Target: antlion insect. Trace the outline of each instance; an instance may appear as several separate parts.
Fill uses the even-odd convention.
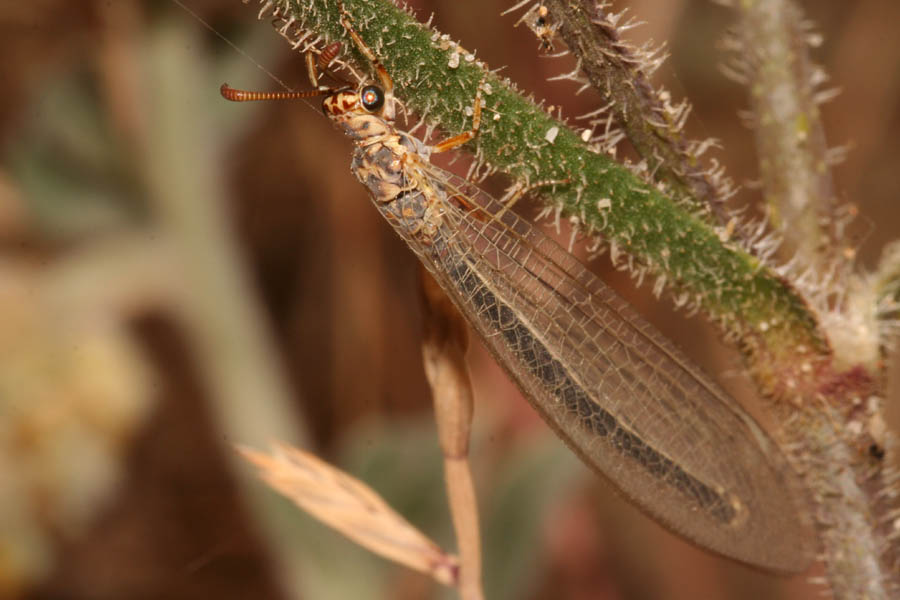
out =
[[[498,202],[473,185],[430,164],[429,155],[459,147],[478,135],[482,106],[481,84],[475,89],[471,130],[431,146],[394,127],[393,84],[390,75],[353,26],[351,15],[340,4],[341,22],[349,37],[373,66],[379,81],[333,88],[319,86],[308,92],[250,93],[222,85],[222,96],[233,101],[305,98],[324,94],[323,112],[344,130],[356,145],[350,169],[369,190],[376,207],[422,261],[545,421],[583,461],[616,485],[629,499],[667,528],[714,552],[773,571],[794,572],[804,569],[813,558],[814,538],[795,500],[799,486],[779,451],[751,417],[673,345],[566,251],[508,209],[509,203]],[[338,51],[331,44],[318,62],[324,67]]]

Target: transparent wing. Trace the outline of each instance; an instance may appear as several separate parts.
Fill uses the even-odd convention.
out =
[[[415,250],[481,336],[498,361],[523,390],[534,407],[576,454],[620,489],[623,494],[665,526],[704,547],[737,560],[775,571],[796,572],[808,566],[814,554],[814,536],[800,508],[801,489],[779,451],[755,422],[736,403],[630,306],[556,243],[466,181],[433,167],[428,181],[442,201],[436,233],[427,246],[408,231],[409,222],[393,219],[392,224]]]

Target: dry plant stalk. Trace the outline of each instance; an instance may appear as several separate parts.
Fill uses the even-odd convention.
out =
[[[286,496],[299,507],[320,521],[339,531],[358,544],[384,557],[426,574],[446,585],[456,585],[459,568],[455,557],[447,553],[398,514],[373,490],[358,480],[304,451],[277,442],[269,454],[243,447],[237,449],[242,456],[257,467],[261,478],[271,487]]]
[[[431,575],[437,582],[457,587],[463,600],[482,600],[480,538],[477,503],[471,472],[467,458],[473,410],[473,394],[465,360],[468,338],[465,322],[433,279],[423,268],[422,273],[422,302],[424,314],[423,359],[426,375],[432,390],[441,446],[444,457],[448,499],[460,550],[460,559],[448,554],[387,505],[379,495],[360,481],[304,451],[279,443],[269,454],[246,448],[239,448],[240,454],[259,469],[261,478],[271,487],[287,497],[303,510],[372,552],[416,570]]]
[[[423,360],[426,376],[431,387],[441,447],[443,455],[448,498],[459,547],[461,567],[459,589],[464,600],[478,600],[484,597],[481,587],[481,556],[477,501],[468,460],[469,443],[473,411],[473,393],[465,358],[468,343],[467,326],[463,318],[427,270],[420,263],[423,315]]]

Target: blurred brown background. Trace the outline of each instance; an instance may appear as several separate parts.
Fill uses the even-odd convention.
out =
[[[223,80],[243,88],[275,88],[242,51],[293,86],[304,86],[303,60],[250,7],[235,1],[185,0],[189,7],[242,50],[238,52],[169,0],[33,1],[0,7],[0,152],[0,597],[41,599],[186,598],[452,598],[423,577],[373,557],[298,512],[255,480],[234,455],[233,444],[263,445],[276,438],[301,444],[368,482],[415,524],[446,547],[452,547],[429,398],[419,359],[419,319],[413,258],[375,213],[348,169],[350,144],[307,104],[229,105],[217,93]],[[486,586],[488,598],[814,598],[819,591],[801,578],[777,579],[709,555],[668,534],[616,498],[554,439],[476,342],[469,354],[477,388],[475,471],[483,510]],[[859,206],[860,263],[871,268],[883,244],[899,235],[900,159],[900,4],[893,0],[804,2],[826,41],[814,54],[844,92],[823,109],[828,140],[854,148],[834,175],[842,198]],[[688,96],[696,108],[688,127],[695,137],[721,138],[724,149],[717,155],[738,183],[754,178],[753,134],[742,128],[735,113],[745,106],[743,90],[718,73],[715,43],[731,20],[730,12],[705,0],[642,0],[625,3],[644,24],[632,37],[666,42],[673,57],[657,74],[677,99]],[[569,61],[538,56],[537,42],[525,28],[512,28],[519,15],[498,16],[512,1],[419,0],[411,4],[422,21],[434,12],[435,24],[520,85],[572,116],[597,108],[589,94],[573,98],[575,84],[544,79],[572,68]],[[732,390],[743,388],[738,361],[700,320],[673,313],[600,259],[593,266]],[[757,192],[744,187],[734,204],[757,202]]]

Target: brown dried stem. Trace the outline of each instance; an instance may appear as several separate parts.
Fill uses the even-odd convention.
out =
[[[731,182],[723,177],[717,163],[704,167],[699,155],[710,145],[706,143],[691,143],[686,139],[682,128],[690,107],[687,103],[672,105],[670,95],[665,90],[654,88],[649,79],[650,73],[665,56],[657,50],[637,50],[621,39],[617,25],[619,15],[610,14],[605,3],[588,0],[573,2],[561,0],[545,0],[544,5],[555,30],[578,60],[583,74],[594,89],[603,95],[609,103],[608,110],[618,127],[622,128],[635,149],[646,160],[648,170],[654,180],[663,182],[671,188],[673,198],[703,212],[711,212],[720,224],[725,224],[724,202],[733,194]]]
[[[238,448],[240,454],[259,469],[260,477],[271,487],[287,497],[299,507],[320,521],[337,530],[358,544],[384,557],[431,576],[440,583],[454,585],[458,568],[455,557],[444,553],[441,548],[394,511],[377,493],[360,481],[304,451],[278,443],[268,455],[248,448]]]
[[[473,410],[473,394],[465,358],[468,342],[467,327],[462,317],[428,272],[420,266],[423,313],[423,359],[426,376],[431,386],[440,441],[443,455],[448,498],[459,547],[461,566],[459,589],[463,600],[481,600],[484,596],[481,585],[481,552],[477,503],[468,460],[469,443]]]

